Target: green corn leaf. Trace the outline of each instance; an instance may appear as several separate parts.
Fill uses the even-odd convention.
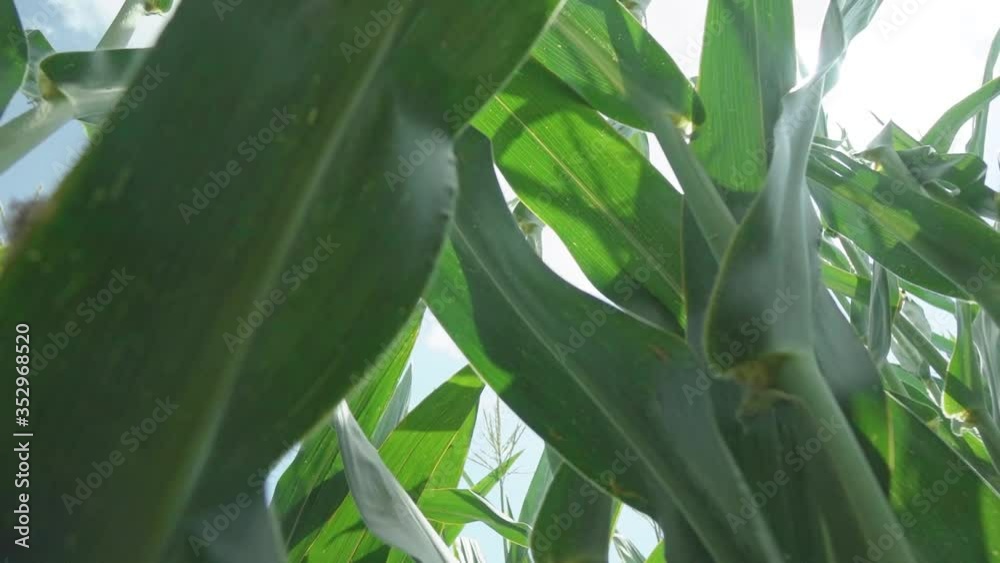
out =
[[[667,559],[665,557],[664,551],[666,540],[659,543],[650,554],[644,563],[667,563]]]
[[[679,194],[652,166],[595,111],[586,106],[551,73],[536,63],[529,62],[520,70],[502,94],[496,97],[476,120],[474,125],[493,139],[497,163],[521,201],[557,233],[595,287],[614,302],[674,331],[684,307],[680,293],[680,262],[674,251],[679,241]]]
[[[921,144],[896,126],[890,123],[862,155],[882,168],[892,171],[891,175],[907,183],[917,182],[921,187],[918,191],[966,212],[975,217],[983,216],[994,219],[998,218],[998,203],[1000,196],[985,184],[987,166],[980,156],[969,154],[940,154],[932,147]],[[894,142],[890,137],[894,134],[898,137]]]
[[[986,383],[981,365],[980,354],[977,350],[974,333],[974,324],[976,317],[980,314],[976,305],[963,303],[957,306],[957,316],[958,332],[953,353],[947,365],[941,401],[942,412],[949,419],[954,419],[974,427],[979,431],[984,445],[996,467],[1000,468],[1000,430],[997,426],[996,419],[992,417],[987,409],[989,401],[985,391]]]
[[[523,58],[559,2],[405,4],[366,47],[346,56],[340,46],[373,16],[369,7],[342,3],[303,6],[277,2],[248,3],[221,17],[210,3],[184,3],[145,62],[172,75],[80,162],[57,192],[43,217],[8,256],[0,288],[4,318],[29,319],[40,332],[79,334],[48,366],[33,387],[38,398],[37,431],[60,437],[38,460],[40,478],[59,493],[39,502],[55,535],[41,549],[44,560],[156,561],[182,513],[230,502],[243,487],[247,473],[269,465],[324,416],[407,319],[430,272],[448,223],[455,188],[449,136],[471,116],[452,111],[455,103],[490,97]],[[116,451],[123,431],[149,417],[158,400],[178,404],[178,413],[157,432],[155,445],[135,451],[104,485],[69,515],[63,501],[92,470],[95,452]],[[123,292],[91,319],[65,316],[109,286]],[[385,171],[400,171],[400,156],[429,145],[434,149],[406,176],[389,183]],[[37,283],[42,271],[60,287],[49,291]],[[502,37],[510,48],[494,50],[490,37]],[[182,335],[163,346],[164,331]],[[143,499],[143,518],[134,516],[137,499]],[[52,429],[79,428],[72,436]],[[394,229],[374,228],[386,220]],[[162,115],[176,116],[165,127]]]
[[[477,495],[485,498],[493,489],[496,485],[512,468],[522,452],[517,452],[477,482],[471,485],[469,491]],[[446,525],[441,527],[441,534],[446,544],[452,545],[464,529],[464,524],[459,524],[455,525]],[[468,475],[463,473],[463,478],[468,482]],[[516,544],[510,544],[511,549],[518,547]]]
[[[989,110],[989,105],[985,105],[975,117],[972,134],[966,148],[967,151],[983,159],[985,150],[986,128],[988,122]],[[993,79],[995,67],[1000,56],[1000,31],[998,31],[993,40],[987,57],[982,81],[983,85],[987,84]]]
[[[21,114],[0,127],[0,173],[6,170],[26,154],[44,141],[61,127],[72,120],[74,116],[72,106],[67,102],[63,101],[55,104],[43,104],[35,107]]]
[[[532,51],[533,58],[545,66],[602,113],[619,122],[640,129],[648,127],[646,117],[637,107],[656,107],[676,121],[700,124],[705,120],[704,109],[692,84],[665,51],[622,4],[613,0],[576,0],[569,3]],[[637,56],[619,56],[622,43],[630,45]]]
[[[913,149],[897,151],[898,158],[903,161],[913,178],[919,182],[928,194],[938,200],[949,204],[965,211],[976,217],[983,216],[994,219],[998,218],[998,194],[985,184],[987,168],[986,163],[979,157],[967,154],[941,155],[935,152],[929,147],[920,147]]]
[[[433,563],[455,563],[451,553],[447,547],[391,472],[382,461],[377,450],[368,441],[360,427],[353,418],[347,405],[342,403],[336,410],[334,420],[343,454],[345,474],[354,500],[368,530],[388,544],[403,550],[424,562]]]
[[[36,30],[25,30],[22,44],[26,50],[26,62],[22,64],[18,82],[21,92],[35,105],[32,109],[16,117],[0,127],[0,172],[4,171],[24,155],[73,118],[72,107],[67,103],[47,104],[42,100],[39,85],[39,63],[47,56],[53,52],[53,48],[41,32]]]
[[[835,400],[840,394],[828,384],[831,346],[851,344],[851,337],[824,338],[822,333],[838,327],[827,295],[813,294],[817,279],[819,224],[813,212],[805,177],[812,139],[828,72],[837,64],[847,47],[838,4],[831,2],[823,28],[819,70],[807,83],[786,96],[782,103],[782,112],[776,126],[774,155],[763,189],[737,230],[723,261],[708,313],[706,344],[710,356],[729,353],[739,357],[727,373],[746,387],[740,414],[767,413],[776,402],[792,400],[791,409],[810,413],[790,428],[816,436],[823,425],[836,424],[847,428],[847,420]],[[847,432],[827,432],[829,438],[823,452],[827,463],[805,474],[809,478],[833,480],[830,487],[812,490],[828,522],[847,522],[833,532],[840,547],[862,545],[862,538],[876,538],[884,526],[897,522],[887,502],[882,498],[880,483],[859,443]],[[904,541],[887,560],[910,563],[914,558]],[[743,323],[760,315],[765,327],[750,335],[738,330]],[[838,353],[839,361],[852,356]]]
[[[879,147],[887,147],[898,151],[917,148],[923,146],[920,141],[908,133],[896,124],[890,121],[883,128],[875,137],[868,146],[868,150]]]
[[[83,119],[102,117],[113,109],[115,103],[131,85],[132,80],[142,68],[150,49],[109,49],[105,50],[78,52],[63,52],[52,54],[41,60],[38,67],[38,88],[42,101],[52,103],[64,100],[72,104],[74,116]],[[146,68],[146,86],[139,86],[151,91],[170,75],[159,71],[154,68]]]
[[[379,456],[410,497],[418,502],[424,490],[457,487],[473,434],[482,384],[469,368],[458,372],[419,404],[390,435],[379,450]],[[315,528],[295,538],[289,548],[289,562],[300,562],[316,560],[348,561],[353,560],[380,561],[403,561],[407,557],[401,552],[390,549],[365,529],[355,500],[349,496],[343,503],[325,506],[327,516],[314,522]],[[342,475],[333,480],[343,479]]]
[[[748,482],[757,484],[755,489],[744,498],[740,511],[727,515],[730,525],[737,530],[747,525],[748,519],[767,519],[786,560],[817,561],[817,548],[821,543],[823,524],[818,521],[815,504],[811,500],[809,474],[792,471],[785,457],[804,439],[797,429],[803,425],[794,409],[785,409],[750,417],[742,412],[747,395],[731,385],[717,383],[708,390],[711,404],[721,431]],[[719,268],[690,211],[686,209],[684,230],[685,284],[690,323],[687,336],[693,350],[704,350],[703,337],[706,314]],[[663,522],[664,536],[672,539],[666,546],[666,555],[673,560],[703,560],[707,558],[705,547],[691,533],[689,525],[676,515]],[[739,360],[746,350],[732,349],[705,359],[720,374]],[[781,477],[781,485],[764,485],[767,492],[762,491],[760,483],[773,483],[777,474]],[[743,323],[742,330],[748,332],[758,329],[748,320]],[[766,494],[767,501],[758,508],[753,499]]]
[[[944,394],[942,398],[942,411],[948,418],[956,418],[975,424],[975,419],[985,415],[985,398],[983,392],[983,380],[981,374],[978,355],[973,339],[973,323],[978,313],[978,309],[975,305],[963,303],[957,307],[957,321],[958,329],[955,347],[947,366],[947,372],[944,379]]]
[[[612,500],[580,475],[569,465],[563,463],[558,470],[548,488],[531,534],[531,553],[535,563],[557,563],[568,561],[583,563],[606,563],[611,542]]]
[[[327,423],[314,430],[304,441],[295,457],[278,481],[273,495],[272,506],[278,518],[287,545],[295,545],[314,535],[320,526],[330,516],[330,507],[340,506],[349,493],[342,474],[343,464],[335,430]],[[366,372],[361,384],[353,389],[347,398],[347,403],[367,436],[374,437],[383,420],[393,416],[391,406],[403,385],[400,379],[416,340],[422,318],[423,308],[419,306],[396,339]]]
[[[0,5],[0,34],[2,34],[2,43],[0,43],[0,60],[2,64],[0,72],[0,117],[11,100],[20,87],[25,74],[28,58],[28,49],[20,19],[13,0],[1,0]]]
[[[519,514],[519,520],[533,526],[537,522],[537,517],[546,493],[558,469],[563,463],[561,459],[550,446],[545,445],[543,451],[524,496]],[[505,563],[527,563],[531,562],[528,548],[515,545],[511,545],[507,554]]]
[[[993,319],[1000,318],[1000,259],[1000,235],[985,224],[960,211],[918,193],[894,179],[871,170],[842,154],[815,148],[810,166],[810,185],[813,196],[832,227],[848,236],[883,265],[901,277],[937,292],[964,299],[975,298]]]
[[[862,31],[867,28],[877,13],[882,4],[882,0],[845,0],[841,5],[841,9],[844,33],[848,41],[852,40],[856,36]]]
[[[847,258],[854,272],[858,274],[872,279],[872,264],[870,258],[857,248],[852,241],[841,236],[839,239],[844,249]],[[868,323],[869,319],[868,309],[871,299],[865,300],[856,299],[851,302],[850,315],[851,324],[855,327],[859,334],[863,335],[868,334]]]
[[[29,32],[28,39],[32,62],[22,90],[33,102],[35,107],[0,128],[0,171],[4,170],[43,141],[60,127],[74,118],[93,124],[101,125],[91,137],[96,144],[131,113],[135,101],[130,98],[128,102],[119,107],[113,119],[105,119],[125,93],[145,96],[170,74],[147,66],[140,85],[128,92],[132,79],[139,73],[148,54],[149,49],[118,49],[97,51],[52,53],[52,48],[41,33]]]
[[[892,326],[896,311],[892,298],[899,295],[899,288],[894,275],[887,271],[880,265],[876,264],[873,273],[873,285],[875,290],[871,295],[868,308],[867,336],[868,346],[877,365],[884,362],[890,350],[892,335]]]
[[[942,115],[931,127],[921,140],[922,144],[929,145],[940,153],[948,153],[959,130],[964,124],[978,115],[995,98],[1000,94],[1000,77],[987,82],[974,92],[956,104]]]
[[[778,119],[782,97],[792,88],[796,79],[795,45],[792,2],[788,0],[749,0],[741,3],[728,0],[709,0],[705,26],[701,62],[698,80],[698,92],[704,102],[707,117],[704,124],[696,129],[692,146],[713,180],[729,189],[740,191],[757,191],[762,187],[774,142],[773,131]]]
[[[859,406],[855,418],[862,423],[865,434],[884,459],[892,461],[889,497],[899,518],[898,526],[883,530],[884,537],[873,538],[862,553],[852,553],[871,562],[880,557],[883,561],[899,548],[900,532],[925,561],[966,561],[972,563],[996,562],[995,546],[1000,537],[1000,497],[985,480],[916,416],[892,397],[884,405]]]
[[[229,503],[218,507],[219,512],[212,517],[227,518],[224,530],[220,532],[210,518],[200,523],[209,542],[192,535],[189,541],[172,543],[161,560],[165,562],[195,561],[197,557],[216,563],[237,562],[246,563],[286,563],[287,557],[283,540],[273,512],[269,507],[264,490],[265,471],[261,475],[255,475],[256,483]]]
[[[1000,327],[985,314],[980,313],[975,320],[973,327],[973,338],[980,355],[982,371],[989,394],[989,403],[990,413],[995,420],[1000,418]]]
[[[376,448],[380,447],[386,438],[406,414],[410,400],[412,381],[412,368],[407,368],[393,394],[377,426],[371,436],[371,442]]]
[[[60,127],[74,118],[102,127],[92,129],[92,141],[96,143],[117,127],[117,123],[126,119],[137,105],[135,98],[144,98],[170,74],[157,68],[146,67],[140,83],[130,91],[131,82],[141,69],[149,53],[149,49],[114,49],[93,51],[53,53],[53,49],[41,32],[29,30],[27,37],[29,64],[22,91],[33,103],[35,107],[0,128],[0,171],[4,170],[47,138]],[[115,103],[126,93],[130,94],[127,104],[120,105],[112,119],[106,119],[115,107]]]
[[[475,522],[480,522],[488,526],[504,538],[518,545],[527,546],[531,529],[528,525],[514,521],[500,512],[481,496],[473,491],[458,489],[435,489],[423,491],[418,506],[422,513],[433,523],[451,525],[463,525]]]
[[[820,256],[824,260],[838,269],[850,272],[852,268],[849,260],[844,251],[837,247],[833,241],[836,237],[839,241],[839,237],[833,236],[828,236],[825,231],[821,238]]]
[[[365,180],[401,196],[405,195],[411,206],[419,200],[408,199],[423,192],[407,190],[413,180],[429,173],[444,181],[450,176],[434,168],[437,158],[450,158],[447,139],[448,131],[464,128],[464,120],[471,118],[467,103],[474,99],[479,105],[489,98],[526,54],[528,48],[559,4],[556,0],[539,3],[514,0],[503,3],[461,4],[461,11],[441,5],[428,6],[418,25],[410,26],[389,67],[381,68],[407,84],[403,97],[410,101],[422,100],[418,114],[427,116],[421,123],[432,128],[418,138],[395,141],[385,150],[366,151],[357,145],[356,150],[386,159],[373,164],[364,171]],[[329,378],[302,379],[299,390],[287,389],[288,383],[260,369],[241,381],[236,393],[242,397],[271,396],[281,391],[294,402],[269,401],[263,418],[260,404],[253,409],[230,409],[220,435],[219,444],[209,464],[211,471],[199,484],[198,497],[209,506],[243,472],[242,465],[256,467],[278,456],[288,436],[299,436],[314,423],[310,413],[325,412],[330,399],[322,384],[333,386]],[[363,231],[355,230],[354,242],[371,250],[372,265],[391,278],[407,269],[406,263],[419,264],[421,273],[432,269],[435,249],[414,251],[403,263],[395,263],[373,245],[379,238],[366,237]],[[343,354],[347,350],[374,344],[355,323],[350,333],[333,333],[324,319],[327,330],[314,333],[314,346],[333,354]],[[341,290],[335,303],[350,303],[353,311],[367,311],[365,318],[375,323],[408,311],[393,307],[391,301],[369,302],[361,296],[352,297]],[[356,53],[338,42],[338,64],[353,70],[374,46],[369,46]],[[395,240],[412,238],[414,227],[396,223],[391,230],[379,230]],[[495,10],[499,15],[481,23],[482,29],[468,26],[462,14],[488,14]],[[481,47],[491,37],[503,37],[512,47],[502,53]],[[227,446],[245,441],[247,436],[254,436],[253,448],[246,448],[236,456]],[[301,314],[325,316],[307,303],[302,303]],[[435,218],[445,224],[449,219],[449,211],[440,208]],[[268,352],[257,346],[260,360],[247,360],[263,366]],[[372,292],[394,291],[384,283],[369,288]],[[407,286],[423,284],[423,276],[405,282]],[[372,17],[371,9],[360,12],[363,22]],[[274,344],[280,346],[283,338],[276,331]],[[391,18],[395,23],[408,12]],[[338,207],[343,204],[331,200],[330,204]],[[353,31],[346,20],[342,25]]]
[[[818,224],[814,217],[805,183],[805,170],[824,87],[824,75],[845,49],[839,10],[832,4],[823,33],[834,42],[823,47],[822,70],[805,86],[788,95],[783,104],[783,114],[775,129],[776,140],[774,163],[768,175],[764,189],[739,227],[722,263],[719,281],[714,291],[710,307],[706,343],[709,354],[728,351],[731,344],[742,344],[748,337],[737,332],[743,321],[769,310],[780,322],[768,321],[767,331],[758,329],[760,337],[748,345],[748,352],[740,355],[748,362],[763,360],[770,355],[797,354],[812,348],[811,280],[818,269],[818,258],[812,242],[818,235]],[[797,306],[792,297],[803,300]],[[761,266],[781,263],[781,267]]]
[[[519,199],[512,212],[517,222],[519,227],[531,244],[537,254],[542,255],[542,234],[545,224],[537,215],[522,202]]]
[[[605,491],[642,510],[652,511],[651,494],[673,497],[716,555],[765,562],[775,549],[767,532],[758,521],[734,536],[724,518],[726,507],[737,508],[741,491],[746,487],[714,428],[710,414],[685,394],[694,391],[699,373],[684,342],[572,288],[545,267],[528,246],[506,208],[492,171],[488,143],[465,134],[459,156],[463,189],[455,228],[425,300],[472,365],[519,417],[547,441],[561,456]],[[606,377],[608,370],[626,370],[633,376],[613,380]],[[649,405],[637,407],[635,397],[645,397]],[[601,338],[585,337],[600,331]]]
[[[491,471],[485,476],[473,485],[470,490],[477,494],[485,497],[508,472],[510,472],[514,465],[520,457],[523,452],[517,452]]]

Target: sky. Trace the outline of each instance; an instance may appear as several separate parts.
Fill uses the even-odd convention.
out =
[[[946,109],[979,86],[990,42],[1000,25],[1000,3],[995,0],[885,0],[872,25],[853,41],[836,89],[826,97],[825,108],[830,115],[831,132],[844,127],[854,146],[864,146],[881,128],[875,116],[884,121],[891,119],[919,138]],[[92,49],[122,4],[120,0],[15,0],[26,28],[40,28],[58,51]],[[86,141],[81,125],[70,123],[0,177],[0,201],[6,208],[14,200],[52,191],[67,168],[73,164]],[[689,76],[696,76],[707,0],[653,0],[647,12],[647,27]],[[430,314],[424,320],[412,359],[414,381],[413,406],[465,364],[463,356]],[[797,42],[801,57],[807,65],[815,61],[821,22],[827,3],[821,0],[795,0]],[[596,294],[559,239],[549,229],[543,235],[544,258],[551,268],[579,288]],[[507,483],[516,513],[542,449],[541,440],[528,431],[521,443],[524,453]],[[626,510],[618,527],[645,554],[656,544],[651,527],[643,518]],[[479,541],[490,562],[502,561],[498,536],[482,525],[467,526],[465,535]],[[150,46],[169,17],[151,16],[144,20],[130,46]],[[988,184],[998,186],[997,155],[1000,150],[1000,127],[992,126],[987,138]],[[674,179],[663,156],[652,139],[651,161],[670,179]],[[25,99],[18,97],[1,119],[5,122],[29,108]],[[481,404],[491,407],[496,396],[488,389]],[[504,420],[512,428],[518,421],[508,410]],[[470,473],[474,479],[485,473],[470,464]],[[961,132],[956,146],[964,146],[968,130]],[[479,435],[472,448],[483,446]]]

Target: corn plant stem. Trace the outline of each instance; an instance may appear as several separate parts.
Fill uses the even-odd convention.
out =
[[[144,0],[126,0],[113,21],[97,45],[97,49],[113,49],[126,47],[134,34],[139,19],[144,13]]]
[[[896,316],[896,324],[903,336],[911,345],[943,379],[947,376],[948,365],[948,361],[938,350],[931,340],[926,337],[908,318],[904,312]]]
[[[668,120],[654,120],[654,132],[685,193],[696,221],[717,259],[721,261],[736,231],[736,222],[712,182],[679,132]],[[837,432],[830,443],[834,469],[843,479],[855,514],[870,539],[875,540],[885,531],[884,526],[896,523],[896,519],[860,446],[850,432]],[[780,371],[777,384],[780,389],[803,400],[818,418],[833,421],[844,429],[850,426],[823,377],[812,353],[793,356]],[[889,563],[912,563],[916,561],[907,543],[903,542],[898,549],[891,551],[886,559]]]
[[[1000,428],[984,409],[979,409],[974,414],[975,426],[996,470],[1000,473]]]
[[[822,376],[813,353],[791,355],[778,371],[777,386],[783,391],[800,398],[807,406],[817,422],[828,421],[832,427],[846,429],[832,434],[827,445],[834,470],[845,485],[846,498],[858,520],[867,539],[874,541],[891,526],[897,523],[896,517],[887,502],[885,495],[860,446],[849,429],[850,425]],[[891,563],[913,563],[917,561],[905,540],[895,548],[885,552],[884,561]]]
[[[696,222],[716,258],[721,262],[727,248],[736,231],[736,222],[715,186],[678,130],[671,121],[664,116],[651,120],[653,131],[671,167],[678,179]]]
[[[903,336],[931,366],[943,378],[947,378],[948,368],[948,361],[933,344],[904,314],[897,316],[897,324]],[[972,415],[971,423],[978,431],[981,439],[990,456],[995,468],[1000,472],[1000,429],[995,422],[983,408],[974,407],[968,409]]]
[[[937,381],[932,376],[923,377],[921,373],[917,373],[917,375],[924,384],[929,396],[935,404],[939,403],[943,393],[941,388]],[[899,328],[898,320],[893,329],[894,336],[901,345],[904,345],[915,351],[916,347],[904,331]]]
[[[53,133],[65,124],[72,120],[74,116],[72,105],[63,99],[52,103],[44,102],[17,117],[0,127],[0,173],[4,172],[12,165],[33,149],[44,141]]]
[[[871,269],[867,259],[857,248],[854,243],[845,237],[841,236],[840,240],[844,248],[848,260],[858,275],[871,278]]]
[[[878,364],[878,370],[882,377],[882,381],[889,390],[897,394],[906,395],[907,392],[905,386],[892,370],[887,362],[884,360]]]

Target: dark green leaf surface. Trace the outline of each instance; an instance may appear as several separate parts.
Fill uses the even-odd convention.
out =
[[[232,515],[224,527],[211,523],[211,519],[201,522],[200,526],[206,535],[185,541],[176,541],[170,545],[162,560],[171,562],[194,561],[200,556],[201,560],[212,563],[286,563],[285,545],[273,513],[268,504],[263,487],[266,472],[253,489],[248,488],[244,495],[219,508],[220,512],[213,517]],[[211,536],[210,529],[218,532],[218,537]]]
[[[563,463],[557,454],[550,446],[546,444],[524,496],[519,514],[519,520],[533,526],[535,523],[547,490],[554,477],[557,470]],[[527,563],[531,562],[528,548],[512,545],[506,559],[505,563]]]
[[[649,491],[672,497],[719,560],[737,557],[750,561],[766,561],[776,553],[771,538],[759,521],[734,536],[724,516],[728,510],[737,510],[741,494],[746,488],[714,427],[710,413],[684,391],[693,390],[700,373],[683,341],[572,288],[547,269],[530,249],[507,210],[494,179],[486,139],[469,139],[466,133],[459,154],[462,189],[457,222],[425,300],[475,369],[516,413],[581,473],[612,495],[642,510],[653,511]],[[629,378],[609,378],[608,373],[631,373]]]
[[[547,491],[531,534],[531,552],[535,563],[607,563],[612,531],[612,498],[602,492],[581,476],[570,465],[562,464],[556,473]]]
[[[220,17],[212,3],[184,3],[146,62],[170,75],[75,168],[49,204],[43,219],[9,254],[0,286],[2,317],[31,322],[36,335],[61,333],[73,321],[72,340],[32,383],[38,400],[32,430],[53,437],[37,459],[38,476],[54,493],[33,507],[45,515],[50,540],[39,547],[43,559],[57,561],[155,561],[186,506],[202,467],[212,467],[212,476],[201,480],[195,510],[230,501],[242,489],[248,473],[268,466],[325,414],[406,320],[430,273],[448,222],[455,188],[449,133],[470,117],[448,113],[468,97],[488,97],[522,59],[558,4],[553,2],[406,3],[370,44],[346,57],[341,45],[372,17],[371,7],[353,4],[248,3]],[[159,400],[175,403],[178,410],[70,515],[60,494],[72,494],[97,459],[121,448],[121,434],[151,416]],[[385,171],[400,172],[400,155],[424,151],[424,162],[396,182],[387,181]],[[115,297],[98,311],[86,304],[100,293]],[[509,48],[493,48],[500,37]]]
[[[858,409],[854,417],[868,428],[866,433],[883,458],[891,462],[890,499],[899,518],[899,527],[885,530],[887,537],[880,541],[886,547],[892,539],[891,549],[881,548],[882,561],[899,547],[898,533],[902,531],[915,550],[928,562],[945,561],[960,561],[972,563],[994,562],[999,559],[995,547],[1000,535],[1000,498],[993,489],[912,414],[891,397],[884,405]],[[880,552],[854,554],[872,560]]]
[[[471,99],[480,105],[491,96],[522,59],[559,4],[559,0],[536,2],[509,0],[502,2],[466,2],[452,6],[437,4],[427,5],[419,23],[409,27],[389,66],[379,69],[401,83],[393,95],[399,107],[389,112],[408,124],[399,112],[414,103],[420,109],[415,115],[426,115],[427,127],[437,126],[418,137],[394,140],[390,149],[380,151],[387,162],[372,163],[363,171],[372,186],[385,186],[410,206],[415,206],[425,191],[407,188],[415,179],[431,173],[447,180],[448,176],[433,168],[438,159],[452,159],[441,134],[460,129],[472,115],[467,106]],[[203,480],[199,489],[209,499],[221,486],[239,472],[242,464],[257,466],[268,452],[260,444],[261,437],[270,438],[270,445],[289,436],[298,436],[308,427],[310,412],[323,412],[331,402],[319,373],[301,380],[299,389],[288,389],[288,382],[261,370],[246,376],[236,389],[236,404],[254,404],[252,398],[282,393],[292,402],[269,401],[264,412],[259,404],[253,409],[232,409],[228,415],[218,442],[224,444],[240,443],[242,437],[254,436],[253,447],[244,451],[250,459],[242,459],[226,446],[218,448],[212,460],[213,475]],[[420,264],[420,272],[428,273],[434,267],[435,252],[419,250],[399,264],[373,244],[379,239],[371,236],[377,222],[366,221],[369,230],[355,228],[352,240],[365,249],[362,253],[386,280],[366,289],[357,284],[357,270],[352,288],[375,296],[387,291],[400,298],[392,284],[410,287],[421,284],[424,277],[403,279],[408,263]],[[312,303],[301,301],[301,309],[319,317],[315,322],[327,328],[312,334],[315,346],[337,355],[372,344],[363,331],[366,323],[355,322],[346,334],[334,333],[328,318]],[[339,289],[335,303],[350,303],[367,323],[378,323],[410,311],[393,305],[393,300],[366,301]],[[411,240],[418,230],[394,221],[392,229],[376,229],[396,240]],[[375,45],[347,57],[342,44],[337,46],[352,71],[360,63],[355,57],[367,54]],[[275,351],[256,346],[256,363],[264,366]],[[352,193],[368,183],[353,182],[341,171],[336,171],[338,182],[344,181]],[[501,37],[510,47],[501,53],[486,45]],[[291,346],[276,324],[275,346]],[[439,209],[435,218],[446,223],[450,209]],[[467,20],[474,15],[479,24],[470,27]],[[365,21],[371,17],[370,9],[363,11]],[[406,12],[391,19],[394,25]],[[340,208],[342,204],[332,200],[331,204]],[[376,84],[384,79],[372,77]],[[317,90],[315,96],[326,96]]]

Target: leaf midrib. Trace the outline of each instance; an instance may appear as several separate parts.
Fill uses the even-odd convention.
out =
[[[673,497],[673,488],[668,485],[668,479],[659,470],[660,464],[653,463],[649,458],[646,449],[633,440],[628,433],[624,431],[617,418],[601,402],[596,400],[597,393],[577,372],[570,364],[563,360],[557,350],[553,349],[542,336],[528,315],[521,309],[498,281],[497,277],[490,267],[474,249],[463,231],[460,223],[456,222],[452,229],[452,233],[463,245],[480,265],[482,271],[494,285],[499,293],[535,338],[563,369],[569,374],[602,416],[616,432],[622,436],[624,442],[638,455],[639,460],[660,487]],[[725,552],[729,552],[731,548],[725,548]]]
[[[541,138],[520,117],[504,100],[502,96],[496,96],[495,101],[508,112],[552,159],[573,181],[594,207],[601,212],[617,231],[623,234],[627,241],[648,264],[661,265],[653,254],[646,250],[639,240],[635,238],[628,225],[619,220],[586,184],[574,172],[563,160],[559,158]],[[652,268],[659,276],[677,295],[682,294],[679,286],[671,279],[663,273],[664,268]]]

